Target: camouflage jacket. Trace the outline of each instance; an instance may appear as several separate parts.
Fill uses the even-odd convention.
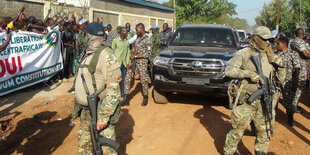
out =
[[[81,30],[81,32],[80,30],[78,34],[77,45],[79,53],[82,51],[80,50],[83,50],[86,45],[86,40],[84,32]]]
[[[276,54],[280,57],[281,57],[284,63],[284,68],[286,68],[286,71],[285,82],[289,81],[292,77],[293,72],[296,68],[300,68],[301,67],[299,58],[297,54],[292,52],[289,50],[287,51],[277,51]]]
[[[160,34],[161,33],[156,33],[151,36],[152,46],[151,60],[153,60],[160,52],[160,41],[162,37]]]
[[[98,105],[98,115],[97,117],[99,121],[108,122],[109,118],[114,112],[120,99],[120,91],[119,82],[121,81],[120,64],[117,59],[115,55],[114,56],[113,51],[111,48],[107,48],[110,49],[106,51],[106,66],[105,70],[106,76],[106,81],[107,87],[105,91],[105,96],[101,104]]]
[[[291,49],[299,55],[301,68],[300,69],[300,74],[299,78],[301,81],[305,81],[307,79],[306,72],[308,71],[306,71],[308,63],[308,59],[304,58],[302,51],[307,51],[309,52],[307,45],[305,42],[305,41],[298,37],[297,37],[292,41],[291,45]]]
[[[297,37],[292,41],[291,46],[291,48],[292,50],[297,52],[302,61],[306,61],[308,60],[304,58],[302,52],[303,51],[309,51],[306,43],[304,40],[298,37]]]
[[[251,60],[251,55],[253,55],[260,54],[250,47],[248,47],[237,51],[237,52],[235,56],[228,62],[225,72],[225,75],[229,77],[234,78],[242,79],[242,83],[244,84],[243,89],[249,94],[251,94],[258,90],[259,86],[259,83],[254,83],[250,80],[250,76],[255,73],[257,73],[258,75],[256,68],[254,64]],[[284,73],[277,73],[276,74],[275,69],[271,64],[268,59],[269,59],[266,52],[261,52],[262,68],[265,76],[269,78],[270,77],[271,86],[275,86],[275,81],[273,80],[279,79],[280,81],[284,81],[285,75]],[[280,70],[280,72],[283,72],[283,70]]]
[[[139,55],[143,55],[144,58],[148,59],[150,56],[152,52],[152,44],[150,39],[148,35],[145,32],[145,35],[141,37],[138,37],[136,41],[135,42],[135,46],[137,53],[135,54]]]

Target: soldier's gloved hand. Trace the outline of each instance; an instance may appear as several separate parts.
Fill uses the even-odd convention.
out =
[[[261,82],[261,84],[264,84],[264,81],[261,76],[254,72],[250,75],[250,77],[251,81],[256,83]]]
[[[107,122],[105,122],[97,121],[97,130],[99,131],[103,129],[107,126]]]
[[[269,62],[275,64],[280,67],[283,67],[284,66],[284,62],[283,62],[282,58],[275,54],[273,50],[272,51],[271,46],[269,46],[270,49],[266,51],[266,52],[268,59]]]

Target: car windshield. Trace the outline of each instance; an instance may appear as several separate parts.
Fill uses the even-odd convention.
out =
[[[243,32],[238,32],[239,34],[240,39],[243,40],[245,39],[245,33]]]
[[[237,46],[231,30],[227,29],[211,28],[180,28],[175,34],[171,40],[171,41],[170,45],[175,46],[198,46],[217,47],[223,47],[234,48]]]

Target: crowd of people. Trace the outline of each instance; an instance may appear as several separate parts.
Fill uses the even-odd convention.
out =
[[[27,17],[24,11],[26,6],[21,6],[18,14],[15,18],[9,17],[2,17],[0,23],[0,32],[15,31],[28,31],[42,34],[46,34],[54,28],[58,27],[61,33],[61,37],[63,61],[63,70],[51,79],[45,83],[48,85],[62,81],[66,81],[70,78],[74,77],[77,71],[78,65],[77,60],[83,50],[86,46],[87,39],[86,38],[87,34],[84,31],[89,22],[76,14],[58,14],[53,18],[49,18],[51,9],[43,21],[32,16]],[[123,26],[118,26],[113,30],[112,24],[103,24],[103,18],[98,17],[97,22],[103,25],[105,31],[104,39],[102,44],[109,47],[113,48],[113,50],[117,51],[116,54],[121,64],[122,76],[122,96],[125,96],[124,89],[125,91],[124,83],[130,59],[130,55],[133,49],[137,36],[136,31],[132,28],[130,23],[127,23]],[[152,60],[159,53],[161,46],[161,39],[165,38],[166,40],[172,36],[172,27],[165,23],[163,26],[163,31],[159,32],[160,27],[153,25],[150,30],[146,32],[149,38],[153,33],[152,40],[152,48],[154,52],[151,54]],[[0,46],[1,50],[4,50],[9,43],[11,34],[8,32],[6,41]],[[67,92],[72,93],[74,92],[74,86]],[[126,42],[121,45],[121,41]]]

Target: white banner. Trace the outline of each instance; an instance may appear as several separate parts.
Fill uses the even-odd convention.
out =
[[[50,78],[63,68],[62,57],[61,52],[60,33],[57,29],[53,29],[46,35],[39,34],[31,32],[22,31],[16,32],[11,32],[11,40],[5,51],[0,51],[0,97],[11,92],[30,86],[48,79]],[[0,33],[0,45],[6,41],[6,33]]]

